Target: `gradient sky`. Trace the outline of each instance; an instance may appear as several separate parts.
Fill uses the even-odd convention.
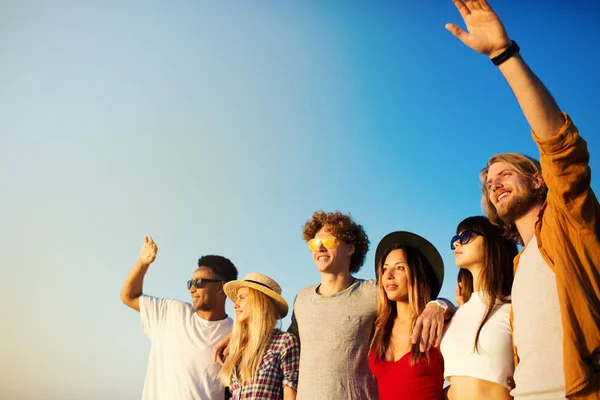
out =
[[[244,2],[178,1],[1,1],[0,6],[0,176],[3,189],[0,198],[0,333],[0,398],[10,400],[32,399],[93,400],[141,398],[150,341],[140,330],[139,315],[121,304],[118,296],[125,277],[137,258],[145,235],[154,236],[160,254],[145,279],[145,293],[188,300],[185,285],[202,254],[223,254],[236,263],[241,275],[256,270],[278,279],[290,304],[298,290],[319,281],[319,274],[301,237],[301,227],[316,209],[349,211],[368,231],[372,250],[387,232],[408,229],[429,238],[444,256],[447,275],[441,295],[453,299],[456,271],[448,244],[460,219],[481,213],[478,173],[492,153],[512,151],[539,156],[525,120],[501,75],[486,58],[467,48],[444,29],[445,22],[463,22],[450,0],[416,1]],[[599,78],[600,3],[593,1],[499,0],[493,3],[525,58],[579,127],[592,153],[591,170],[599,172]],[[373,249],[358,277],[373,279]],[[591,186],[599,188],[596,174]]]

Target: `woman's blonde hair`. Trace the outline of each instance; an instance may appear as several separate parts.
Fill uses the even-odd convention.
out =
[[[273,300],[258,290],[248,288],[248,301],[247,305],[250,317],[246,322],[234,321],[231,340],[227,348],[225,361],[219,373],[219,378],[225,386],[230,386],[234,370],[240,382],[244,384],[253,380],[256,376],[266,348],[271,339],[273,331],[278,319],[278,314]]]

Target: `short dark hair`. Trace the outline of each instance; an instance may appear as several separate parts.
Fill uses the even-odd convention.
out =
[[[236,268],[232,262],[228,259],[222,256],[216,255],[203,255],[198,261],[198,267],[206,267],[211,269],[215,274],[219,275],[224,278],[225,282],[237,280],[238,276],[238,272]]]

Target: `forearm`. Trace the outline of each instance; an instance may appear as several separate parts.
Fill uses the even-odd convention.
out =
[[[127,276],[120,295],[121,301],[128,306],[139,311],[139,298],[143,292],[143,283],[144,277],[150,264],[145,264],[138,260]]]
[[[296,394],[297,394],[296,390],[292,389],[291,387],[285,386],[284,387],[284,397],[283,395],[284,400],[295,400],[296,398]]]
[[[517,54],[500,65],[499,68],[512,90],[530,126],[537,136],[543,139],[552,137],[557,134],[566,121],[558,105],[548,90],[536,75],[532,71],[520,55]]]

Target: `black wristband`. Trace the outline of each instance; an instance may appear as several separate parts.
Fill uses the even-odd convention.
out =
[[[513,40],[512,39],[511,43],[510,47],[509,47],[503,52],[499,55],[491,59],[492,63],[496,66],[498,66],[513,56],[520,51],[520,49],[517,43]]]

